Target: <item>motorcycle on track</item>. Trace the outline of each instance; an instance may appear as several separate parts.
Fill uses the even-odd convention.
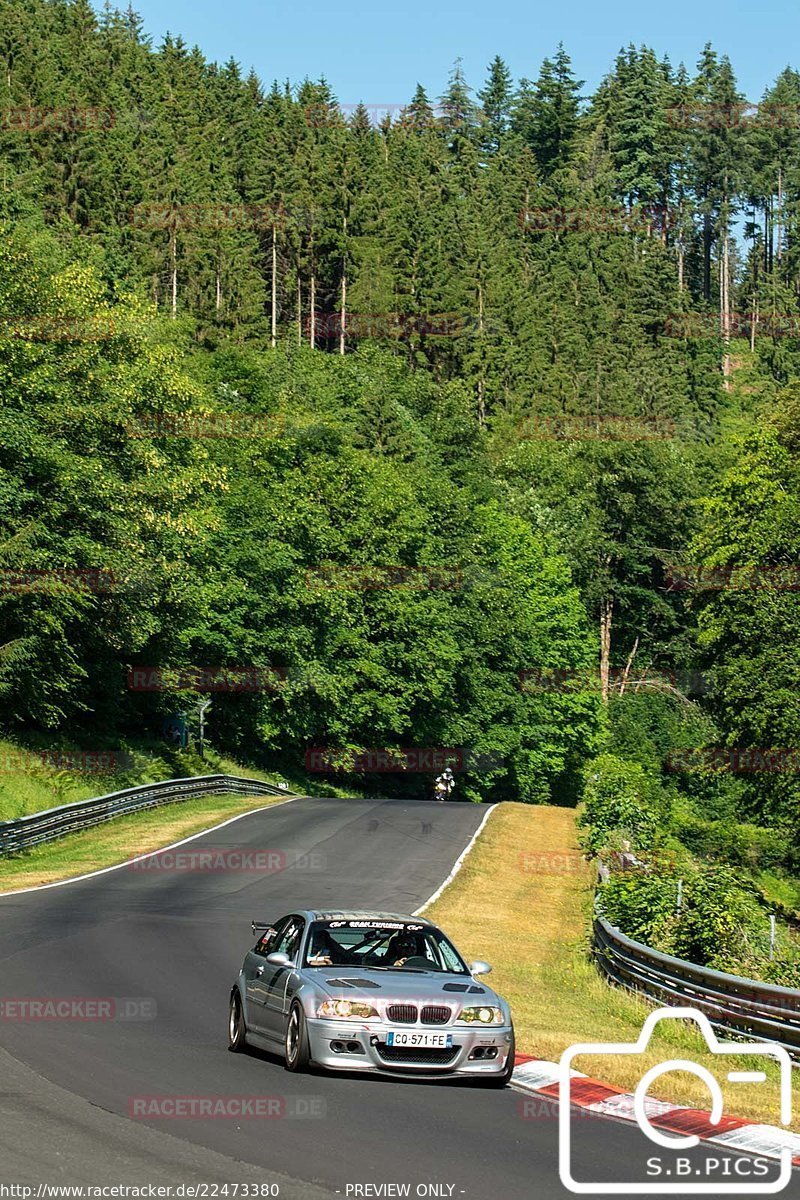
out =
[[[455,779],[451,768],[447,767],[443,773],[437,777],[434,783],[434,799],[441,801],[448,800],[455,786]]]

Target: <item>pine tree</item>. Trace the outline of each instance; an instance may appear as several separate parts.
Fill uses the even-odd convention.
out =
[[[482,106],[481,118],[483,127],[482,145],[485,153],[496,153],[510,125],[512,98],[513,94],[511,72],[501,56],[495,56],[490,65],[486,85],[477,93]]]
[[[470,94],[472,89],[467,84],[463,71],[462,60],[458,57],[451,71],[447,90],[440,98],[440,125],[448,139],[449,145],[454,152],[458,153],[463,145],[472,140],[478,125],[478,112]]]
[[[400,124],[404,127],[420,132],[432,129],[435,124],[435,119],[433,109],[429,101],[424,87],[418,83],[414,95],[410,104],[401,110],[400,119]]]
[[[515,121],[516,126],[532,150],[544,174],[548,176],[569,165],[575,149],[580,109],[580,92],[584,82],[576,79],[572,71],[571,60],[560,42],[554,60],[547,58],[543,61],[538,79],[533,87],[525,80],[517,97]]]

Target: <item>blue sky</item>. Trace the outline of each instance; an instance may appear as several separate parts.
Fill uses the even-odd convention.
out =
[[[442,93],[452,61],[461,55],[469,84],[481,87],[488,62],[497,52],[506,59],[515,77],[536,76],[541,61],[563,39],[579,78],[587,80],[586,92],[605,74],[620,46],[629,42],[651,44],[657,52],[693,67],[706,40],[731,57],[744,95],[753,102],[797,50],[792,66],[800,66],[800,7],[795,0],[759,0],[758,4],[721,0],[670,0],[661,4],[616,0],[574,0],[570,3],[536,0],[408,0],[401,3],[353,0],[305,0],[279,4],[272,0],[228,0],[223,4],[202,0],[131,0],[157,45],[167,30],[199,45],[208,58],[223,61],[233,56],[247,70],[252,66],[264,81],[326,76],[342,104],[392,105],[405,103],[419,80],[433,99]]]

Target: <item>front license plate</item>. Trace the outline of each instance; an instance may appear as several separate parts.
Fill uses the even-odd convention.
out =
[[[452,1044],[452,1034],[427,1031],[401,1030],[391,1030],[387,1033],[386,1042],[387,1046],[434,1048],[450,1048]]]

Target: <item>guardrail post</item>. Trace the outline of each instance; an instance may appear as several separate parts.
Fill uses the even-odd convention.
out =
[[[11,821],[0,822],[0,855],[4,855],[10,852],[11,846],[11,835],[17,822]]]

